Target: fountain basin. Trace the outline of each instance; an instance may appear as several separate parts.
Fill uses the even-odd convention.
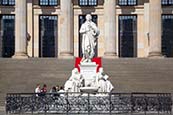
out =
[[[85,93],[97,93],[98,92],[98,88],[96,87],[81,87],[80,90],[80,92]]]

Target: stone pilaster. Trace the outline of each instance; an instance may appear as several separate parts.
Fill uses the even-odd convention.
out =
[[[27,53],[26,45],[27,41],[27,15],[26,11],[27,13],[27,9],[26,4],[27,6],[26,0],[16,0],[15,3],[16,4],[15,9],[15,53],[13,57],[14,58],[28,58]]]
[[[105,37],[104,37],[105,39],[105,49],[104,58],[115,58],[117,57],[116,48],[116,28],[115,30],[116,26],[116,0],[104,0],[105,4],[104,2],[104,25],[105,31],[104,29],[105,33],[104,32]]]
[[[2,45],[3,43],[2,44],[3,40],[2,42],[3,37],[2,39],[3,34],[2,25],[2,20],[0,20],[0,57],[2,57],[2,47],[3,49]]]
[[[27,28],[27,34],[28,32],[27,37],[28,41],[27,46],[27,53],[29,57],[33,57],[33,43],[34,39],[33,41],[34,36],[33,38],[33,33],[34,29],[33,28],[34,24],[33,17],[34,16],[33,13],[34,15],[33,10],[33,2],[32,1],[34,0],[26,0],[28,1],[27,6],[27,25],[28,23]]]
[[[73,58],[73,7],[72,0],[61,0],[61,9],[60,24],[61,29],[60,36],[60,56],[58,57],[63,58]]]
[[[150,0],[149,9],[150,10],[149,15],[149,57],[162,57],[161,48],[161,11],[162,13],[161,4],[161,0]]]

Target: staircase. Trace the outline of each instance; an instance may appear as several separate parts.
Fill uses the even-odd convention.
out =
[[[73,69],[75,60],[66,60],[51,58],[44,59],[32,58],[24,60],[9,59],[5,59],[1,58],[0,61],[0,106],[4,106],[5,99],[6,93],[17,93],[34,92],[35,86],[39,83],[42,85],[47,84],[49,90],[52,86],[56,85],[63,86],[66,80],[70,77],[72,68]],[[110,77],[110,79],[113,84],[115,88],[114,92],[159,92],[163,93],[166,92],[173,93],[173,59],[169,58],[161,59],[136,59],[123,58],[121,59],[102,59],[102,63],[104,70]]]
[[[107,60],[103,60],[103,66],[105,70],[106,74],[107,72],[110,77],[110,80],[113,82],[115,89],[116,92],[158,92],[167,93],[165,92],[173,93],[173,59],[166,58],[164,59],[125,59]]]
[[[25,60],[7,59],[0,59],[0,105],[4,105],[4,101],[6,94],[7,93],[11,93],[24,92],[22,93],[30,92],[34,92],[35,88],[38,83],[42,86],[43,84],[47,84],[49,90],[52,86],[57,85],[64,85],[65,82],[71,74],[71,70],[72,70],[74,65],[74,61],[72,60],[64,60],[52,59],[48,58],[50,59],[29,59]]]

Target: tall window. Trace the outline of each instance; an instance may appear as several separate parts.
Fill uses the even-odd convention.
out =
[[[15,0],[0,0],[0,5],[11,6],[15,5]]]
[[[13,15],[0,15],[0,57],[12,57],[14,55],[15,45],[15,16]]]
[[[58,30],[57,31],[58,24],[57,26],[58,17],[56,16],[49,16],[41,15],[39,18],[40,27],[39,28],[39,57],[57,57],[57,32]]]
[[[172,35],[173,31],[173,15],[162,15],[162,54],[166,56],[167,57],[173,57],[173,33]]]
[[[173,5],[173,0],[162,0],[162,5]]]
[[[121,6],[132,6],[137,5],[137,0],[119,0],[118,4]]]
[[[119,57],[137,57],[137,16],[135,15],[120,15],[119,18]]]
[[[54,6],[58,5],[58,0],[40,0],[39,3],[39,5],[44,6]]]
[[[98,4],[98,0],[79,0],[79,5],[82,6],[96,6]]]

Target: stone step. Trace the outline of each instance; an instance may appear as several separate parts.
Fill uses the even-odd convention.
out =
[[[6,93],[14,93],[34,92],[36,84],[40,83],[41,85],[45,83],[48,87],[48,91],[52,86],[57,85],[63,86],[65,82],[71,75],[71,71],[74,67],[75,60],[67,60],[51,58],[32,58],[24,60],[12,59],[8,59],[0,58],[0,105],[3,105]],[[169,92],[173,93],[173,58],[157,59],[147,59],[127,58],[119,59],[102,59],[102,66],[104,67],[104,71],[110,76],[110,79],[113,84],[115,88],[114,92]]]

